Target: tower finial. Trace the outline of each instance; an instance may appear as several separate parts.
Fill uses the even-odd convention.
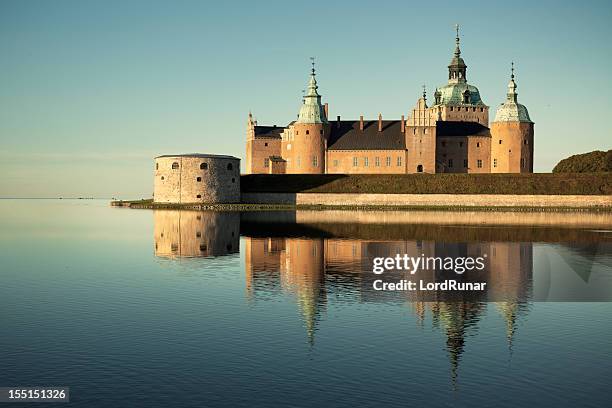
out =
[[[312,68],[313,69],[311,71],[314,76],[315,72],[315,57],[310,57]]]
[[[514,63],[512,60],[511,65],[511,79],[514,79]]]
[[[459,24],[455,24],[456,36],[456,41],[455,56],[458,57],[460,56],[460,45],[459,28]]]
[[[423,91],[423,99],[427,100],[426,99],[426,85],[422,85]]]

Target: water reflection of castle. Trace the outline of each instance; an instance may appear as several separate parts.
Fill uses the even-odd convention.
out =
[[[516,328],[517,319],[525,308],[521,306],[529,297],[532,269],[532,243],[510,242],[439,243],[428,241],[369,241],[329,238],[257,238],[247,237],[244,241],[246,286],[249,297],[265,296],[278,289],[292,291],[297,299],[310,342],[314,341],[317,323],[331,293],[335,300],[366,302],[410,302],[420,322],[424,322],[429,312],[433,324],[444,329],[447,336],[447,346],[454,378],[468,333],[475,329],[488,299],[504,299],[495,303],[497,309],[506,322],[506,334],[510,348]],[[424,254],[428,256],[472,256],[488,254],[489,262],[478,278],[487,282],[490,291],[477,297],[472,296],[461,299],[424,301],[413,298],[406,292],[378,292],[373,289],[371,267],[373,258],[392,256],[398,253],[413,256]],[[435,280],[437,271],[418,271],[423,278]]]
[[[190,257],[219,256],[239,252],[239,234],[240,218],[239,213],[221,213],[172,210],[154,210],[154,237],[155,255],[161,257]]]
[[[465,243],[455,235],[440,235],[435,239],[423,239],[419,232],[405,228],[400,229],[400,235],[389,238],[370,228],[343,225],[322,231],[320,225],[296,223],[294,214],[285,219],[280,230],[277,225],[261,223],[256,213],[241,222],[240,213],[230,213],[160,210],[154,212],[154,232],[155,254],[161,257],[192,257],[219,256],[238,252],[240,228],[244,229],[245,274],[247,297],[254,301],[287,292],[294,296],[303,320],[309,342],[313,345],[318,323],[331,299],[336,302],[394,302],[400,304],[410,302],[418,321],[422,324],[429,318],[434,326],[444,330],[453,379],[455,378],[466,340],[476,328],[489,300],[504,300],[496,303],[497,309],[506,322],[506,335],[510,346],[516,329],[517,319],[524,309],[524,301],[529,299],[531,287],[533,252],[531,243],[517,242],[487,242],[471,237]],[[377,292],[371,287],[374,276],[371,272],[373,258],[394,256],[396,254],[458,257],[488,255],[487,267],[475,278],[487,282],[488,291],[483,294],[447,301],[443,298],[423,298],[408,292]],[[439,272],[423,270],[418,272],[420,278],[432,281],[440,278]],[[276,214],[275,219],[282,218],[283,214]]]

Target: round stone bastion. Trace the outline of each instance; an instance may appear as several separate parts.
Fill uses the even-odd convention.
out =
[[[154,184],[154,203],[198,204],[240,203],[240,159],[232,156],[193,153],[195,154],[165,155],[155,157]]]

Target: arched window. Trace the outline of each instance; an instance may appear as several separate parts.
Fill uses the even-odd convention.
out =
[[[418,165],[417,168],[417,172],[419,173],[423,172],[423,167],[422,165]]]
[[[179,163],[177,162],[173,162],[172,165],[172,169],[178,169],[179,167]]]
[[[208,168],[208,163],[204,162],[200,164],[200,169],[205,170],[209,169]]]
[[[233,166],[232,163],[228,163],[227,168],[227,170],[233,170]]]

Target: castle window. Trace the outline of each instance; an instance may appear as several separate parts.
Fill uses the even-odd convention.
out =
[[[235,183],[235,178],[232,178],[232,183]]]
[[[208,168],[208,163],[201,163],[200,165],[200,169],[205,170],[209,169]]]
[[[162,181],[165,180],[164,176],[161,176],[161,179]]]
[[[427,134],[428,133],[428,129],[426,128],[423,129],[423,134]]]
[[[472,108],[473,112],[476,112],[476,107],[474,107]]]
[[[448,162],[448,167],[451,168],[453,167],[453,159],[449,159]]]
[[[358,159],[357,157],[353,157],[353,166],[356,167],[358,166]]]
[[[159,168],[159,163],[156,163],[156,170],[160,169]]]
[[[267,147],[268,145],[267,141],[266,143],[265,141],[264,146]]]
[[[416,128],[413,128],[413,134],[416,135]]]
[[[309,130],[306,130],[306,135],[309,135]]]
[[[299,133],[296,129],[295,134],[295,135],[299,135]]]
[[[233,165],[232,163],[228,163],[227,168],[227,170],[233,170]]]
[[[196,238],[200,238],[201,237],[201,233],[202,232],[198,231],[196,233]]]
[[[178,244],[174,243],[172,243],[171,246],[171,251],[174,252],[178,252]]]
[[[312,161],[312,163],[314,167],[318,167],[318,158],[315,156],[313,156]]]
[[[454,109],[451,105],[450,110],[451,111],[455,110]]]
[[[269,158],[264,158],[264,167],[267,167],[265,168],[269,167]]]
[[[367,167],[369,166],[369,159],[370,158],[366,157],[364,159],[364,166]]]
[[[528,140],[526,139],[524,139],[524,145],[528,145]]]
[[[478,159],[480,160],[477,160],[477,166],[478,168],[482,168],[482,160]]]
[[[386,165],[387,167],[391,166],[391,157],[389,156],[387,157],[386,158]]]
[[[502,144],[502,140],[500,138],[499,143],[500,144]]]
[[[476,147],[480,147],[480,142],[477,142]]]
[[[199,199],[200,197],[201,199],[201,195],[199,193],[196,197]]]
[[[423,171],[423,166],[419,164],[417,167],[417,171],[418,173],[422,173]]]
[[[484,110],[485,109],[481,107],[480,110],[480,112],[483,112]]]
[[[493,163],[493,167],[496,168],[497,166],[497,160],[498,159],[494,158]]]
[[[178,169],[179,167],[179,163],[177,162],[173,162],[171,167],[173,168],[171,169]]]
[[[202,180],[202,178],[201,177],[197,177],[196,180],[197,182],[201,182]]]
[[[323,131],[321,128],[320,133],[322,135],[323,135]]]
[[[403,157],[399,156],[397,158],[397,166],[402,166],[402,158]]]
[[[200,247],[199,246],[201,252],[203,252],[207,251],[207,245],[205,244],[201,244]]]
[[[380,167],[380,159],[379,157],[375,157],[375,165],[376,167]]]
[[[338,160],[334,160],[333,163],[334,167],[337,167],[339,163],[338,164]]]
[[[467,168],[468,166],[468,160],[466,159],[464,159],[464,168]]]

